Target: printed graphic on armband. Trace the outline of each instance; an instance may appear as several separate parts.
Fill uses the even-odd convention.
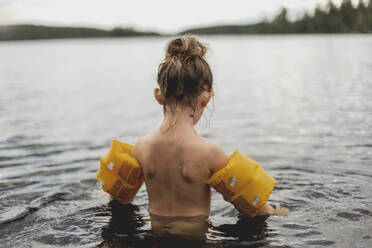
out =
[[[128,182],[129,184],[133,184],[130,182],[129,183],[130,177],[130,172],[132,168],[131,167],[131,166],[124,161],[121,165],[121,166],[118,172],[119,177],[120,177],[124,180]]]
[[[216,187],[217,191],[221,193],[225,199],[230,199],[234,196],[234,192],[230,190],[230,189],[226,187],[226,184],[222,181],[217,184],[216,183],[215,189]]]
[[[141,171],[139,168],[134,168],[131,172],[131,173],[128,177],[128,183],[132,185],[136,185],[138,183],[138,179],[140,175]]]
[[[108,191],[109,193],[114,195],[118,195],[121,185],[122,187],[122,182],[121,184],[120,180],[116,180],[116,181],[113,185],[111,189]]]
[[[127,199],[130,195],[130,189],[126,188],[127,187],[122,187],[118,195],[120,197],[124,199]]]

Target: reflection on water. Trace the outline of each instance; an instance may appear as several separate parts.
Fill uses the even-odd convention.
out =
[[[155,85],[157,66],[161,59],[166,38],[145,38],[33,41],[0,43],[0,237],[3,247],[49,247],[66,246],[89,247],[346,247],[372,247],[372,196],[370,191],[372,156],[372,37],[359,35],[315,36],[287,36],[221,36],[204,38],[210,44],[212,52],[209,58],[215,76],[216,88],[215,106],[212,118],[208,112],[209,127],[203,119],[197,127],[202,135],[220,144],[229,152],[238,149],[261,163],[279,182],[270,200],[290,209],[290,216],[251,220],[238,215],[236,210],[216,193],[212,192],[212,210],[206,241],[200,242],[152,236],[150,217],[147,211],[148,201],[145,186],[140,191],[132,204],[124,206],[112,201],[97,190],[95,176],[100,156],[105,154],[113,138],[133,143],[160,123],[162,109],[153,101],[152,90]]]
[[[240,241],[262,241],[261,244],[264,243],[268,244],[271,242],[265,241],[266,238],[273,237],[277,234],[270,232],[273,230],[268,230],[266,219],[266,217],[257,217],[252,219],[250,218],[242,217],[234,224],[223,224],[215,229],[221,232],[224,236],[236,238]]]
[[[138,207],[132,204],[126,205],[122,205],[113,199],[109,203],[107,208],[103,211],[98,213],[98,215],[105,215],[110,216],[110,221],[108,225],[102,229],[102,237],[104,241],[97,246],[100,247],[172,247],[203,247],[206,243],[203,241],[193,240],[171,237],[153,236],[151,230],[140,230],[146,224],[143,222],[150,222],[150,220],[145,218],[138,213]]]
[[[114,200],[111,200],[106,208],[101,210],[95,215],[100,216],[105,216],[110,218],[108,225],[102,228],[102,232],[101,234],[104,241],[99,245],[102,247],[121,247],[121,244],[125,244],[129,247],[139,241],[141,237],[137,235],[140,233],[139,228],[143,226],[143,220],[142,216],[138,212],[138,207],[131,204],[123,205]]]
[[[150,219],[140,214],[138,206],[131,204],[127,205],[123,205],[112,199],[108,205],[101,209],[97,209],[95,216],[105,216],[110,218],[108,225],[102,228],[101,235],[104,241],[97,246],[102,247],[188,247],[214,247],[217,245],[224,245],[217,241],[212,242],[213,233],[221,235],[240,243],[252,241],[256,244],[250,247],[260,247],[271,244],[266,238],[278,235],[267,229],[266,217],[247,218],[240,216],[239,220],[234,224],[224,224],[220,226],[214,227],[212,223],[209,224],[210,232],[210,240],[193,240],[177,237],[153,235],[152,229],[142,229],[146,222],[149,223]]]

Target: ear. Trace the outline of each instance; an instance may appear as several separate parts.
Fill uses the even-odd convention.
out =
[[[211,91],[207,92],[209,91],[204,91],[201,95],[201,105],[204,109],[208,104],[208,103],[213,95],[214,95],[214,91],[212,89]]]
[[[160,105],[163,105],[163,96],[160,89],[159,88],[155,88],[154,91],[154,96],[156,100],[157,100]]]

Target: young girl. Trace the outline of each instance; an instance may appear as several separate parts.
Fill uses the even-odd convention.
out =
[[[204,234],[207,229],[207,218],[210,213],[210,204],[211,188],[205,183],[211,175],[225,166],[229,159],[228,154],[218,145],[198,135],[194,128],[203,113],[204,109],[213,95],[213,78],[211,70],[204,57],[208,48],[194,37],[186,36],[187,37],[172,39],[167,45],[165,58],[159,66],[157,80],[159,87],[154,90],[154,95],[158,103],[163,106],[164,114],[164,119],[159,128],[139,139],[133,148],[131,153],[141,164],[149,199],[149,210],[151,218],[153,232],[161,234],[170,234],[196,237]],[[267,215],[276,213],[275,209],[266,203],[259,211],[259,215]]]

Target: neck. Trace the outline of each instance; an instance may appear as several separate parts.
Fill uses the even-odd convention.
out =
[[[194,130],[195,118],[194,114],[192,109],[188,107],[184,107],[178,106],[173,112],[168,108],[165,109],[164,114],[164,119],[162,125],[161,123],[161,128],[162,130],[166,130],[175,128],[180,129],[180,128]]]

